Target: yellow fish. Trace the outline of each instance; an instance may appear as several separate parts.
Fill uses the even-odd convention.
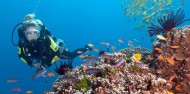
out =
[[[158,60],[163,61],[164,61],[164,57],[160,55],[158,56]]]
[[[175,94],[173,92],[169,92],[168,90],[167,94]]]
[[[157,35],[157,38],[161,40],[165,40],[166,42],[167,38],[166,38],[161,35]]]
[[[141,54],[136,54],[132,56],[132,60],[133,62],[137,62],[141,60],[142,56]]]
[[[173,65],[176,63],[173,59],[169,58],[166,58],[166,59],[168,62],[169,63]]]

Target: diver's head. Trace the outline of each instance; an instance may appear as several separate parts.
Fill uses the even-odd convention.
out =
[[[36,21],[34,20],[27,20],[29,21],[25,21],[23,24],[24,29],[25,31],[24,32],[26,39],[30,42],[36,41],[40,36],[40,27]]]
[[[35,14],[27,14],[24,19],[24,21],[31,20],[35,19]]]

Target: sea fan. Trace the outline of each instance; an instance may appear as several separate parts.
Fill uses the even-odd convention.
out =
[[[171,13],[162,17],[164,18],[157,19],[158,23],[159,24],[155,24],[151,23],[151,26],[147,27],[151,29],[148,30],[149,35],[151,36],[156,35],[162,33],[163,35],[175,27],[189,20],[190,20],[190,19],[183,19],[185,18],[185,14],[183,10],[179,9],[176,14],[175,14],[173,10],[170,12]]]

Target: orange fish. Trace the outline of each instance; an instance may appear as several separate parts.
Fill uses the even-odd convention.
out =
[[[158,51],[162,50],[163,49],[159,48],[155,47],[157,48],[153,48]]]
[[[98,52],[100,52],[98,49],[94,48],[93,51]]]
[[[176,85],[178,86],[175,86],[175,90],[177,91],[181,91],[182,89],[181,90],[180,85]]]
[[[164,57],[160,55],[158,56],[158,60],[163,61],[164,61]]]
[[[30,90],[26,91],[26,94],[32,94],[32,92],[33,91]]]
[[[85,71],[89,68],[87,66],[83,66],[82,69],[84,71]]]
[[[172,80],[174,79],[175,75],[174,75],[170,77],[168,81],[171,85],[173,83]]]
[[[175,64],[175,61],[174,60],[170,58],[166,58],[166,59],[168,62],[169,63],[173,65]]]
[[[150,56],[152,55],[149,55],[147,56],[148,60],[152,60],[154,59]]]
[[[49,72],[47,75],[50,77],[52,77],[56,75],[52,72]]]
[[[123,43],[123,40],[119,39],[118,38],[118,42]]]
[[[78,56],[82,59],[84,59],[86,57],[83,55]]]
[[[77,51],[78,54],[84,53],[81,51]]]
[[[102,45],[106,44],[106,42],[101,42]]]
[[[110,46],[110,44],[105,42],[101,42],[102,45]]]
[[[90,43],[89,42],[88,46],[93,47],[95,45]]]
[[[117,47],[113,46],[111,47],[111,48],[114,53],[116,48]]]
[[[171,48],[175,49],[180,48],[179,44],[178,46],[171,46]]]

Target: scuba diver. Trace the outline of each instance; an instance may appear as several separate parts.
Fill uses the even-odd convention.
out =
[[[87,45],[86,44],[84,48],[80,48],[73,51],[74,52],[66,51],[68,50],[63,48],[64,44],[63,40],[59,39],[58,39],[51,34],[50,32],[41,21],[35,18],[35,14],[29,14],[27,15],[26,15],[24,20],[23,23],[21,23],[18,29],[18,34],[19,38],[18,45],[18,55],[21,60],[25,63],[32,67],[34,67],[38,70],[36,71],[42,70],[46,68],[51,66],[56,60],[63,59],[67,59],[71,61],[73,61],[73,59],[83,53],[76,53],[79,51],[86,52],[86,51],[90,51],[93,49]],[[69,64],[72,69],[72,62]]]

